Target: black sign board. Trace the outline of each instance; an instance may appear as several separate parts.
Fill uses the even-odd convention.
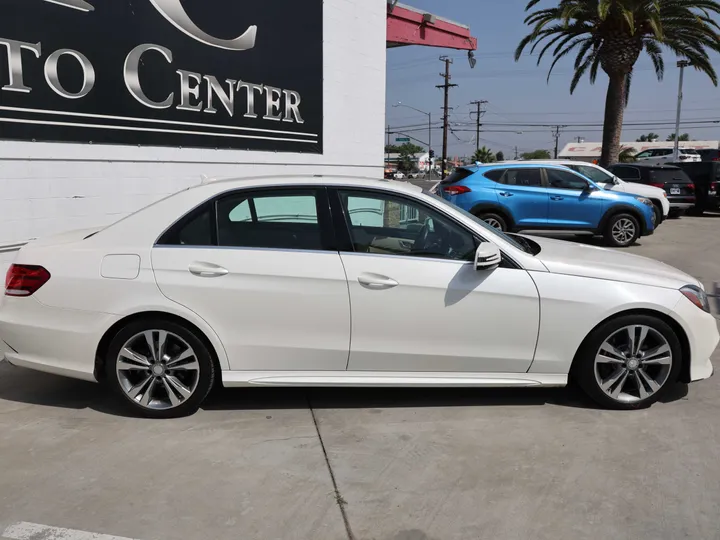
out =
[[[0,0],[0,139],[239,149],[287,152],[323,153],[323,0]]]

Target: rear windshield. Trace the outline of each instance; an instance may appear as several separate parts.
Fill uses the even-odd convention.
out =
[[[649,178],[651,183],[664,183],[668,182],[673,183],[690,183],[692,182],[688,175],[683,171],[679,169],[651,169],[649,172]]]
[[[440,182],[443,184],[452,184],[460,181],[472,175],[475,171],[469,169],[463,168],[458,168],[451,174]]]

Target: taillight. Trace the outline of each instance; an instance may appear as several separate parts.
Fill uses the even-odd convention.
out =
[[[29,296],[33,294],[49,280],[51,276],[49,272],[41,266],[16,264],[12,264],[8,270],[6,275],[5,288],[5,295],[10,296]]]
[[[689,189],[694,191],[695,189],[695,185],[692,183],[687,185],[688,189]]]
[[[466,193],[471,192],[471,189],[465,186],[459,185],[451,185],[443,188],[444,192],[452,196]]]
[[[651,183],[650,185],[654,187],[660,188],[664,188],[665,186],[665,184],[663,183]]]

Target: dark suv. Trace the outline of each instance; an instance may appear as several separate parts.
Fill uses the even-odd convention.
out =
[[[720,206],[720,191],[718,188],[720,185],[720,162],[716,161],[706,161],[702,162],[678,164],[676,165],[685,171],[695,185],[696,202],[695,211],[700,214],[707,210],[717,210]]]
[[[607,170],[619,178],[625,181],[645,184],[664,189],[667,193],[670,206],[670,215],[675,217],[695,206],[696,202],[695,186],[692,180],[680,167],[672,165],[647,165],[640,163],[633,163],[629,164],[618,164],[610,166]]]

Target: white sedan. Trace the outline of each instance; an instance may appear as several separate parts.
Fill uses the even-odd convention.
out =
[[[211,182],[177,193],[103,229],[72,232],[32,242],[22,249],[7,274],[5,295],[0,298],[0,355],[14,365],[106,384],[137,412],[154,418],[193,414],[218,378],[224,386],[325,386],[530,387],[565,386],[571,376],[599,405],[615,408],[639,408],[653,403],[678,380],[695,381],[712,375],[711,356],[720,338],[701,283],[687,274],[656,261],[629,254],[553,240],[504,235],[473,216],[410,184],[345,178],[281,177]]]

